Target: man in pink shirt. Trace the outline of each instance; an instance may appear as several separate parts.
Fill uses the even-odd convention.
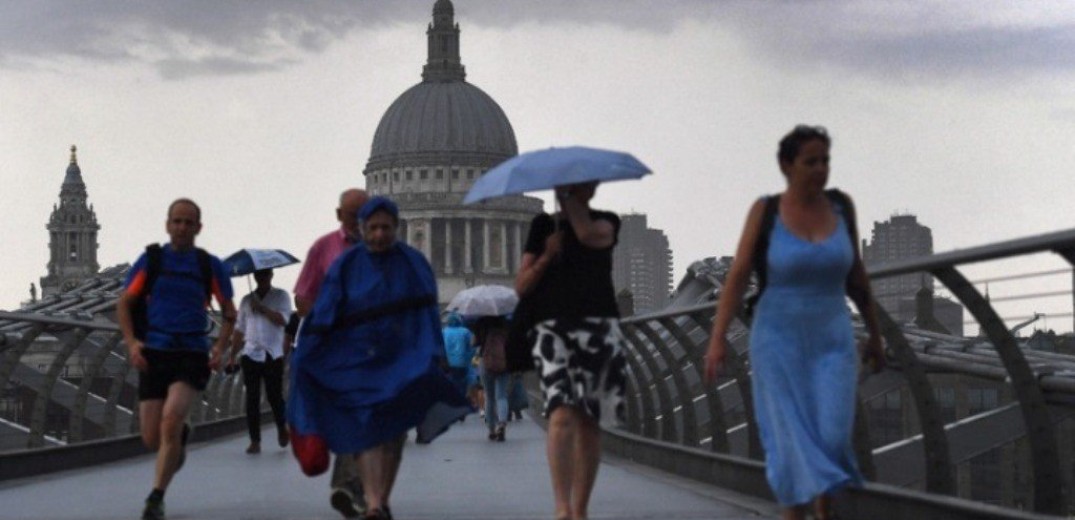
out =
[[[308,251],[304,264],[293,291],[297,313],[301,317],[305,317],[314,306],[324,277],[335,259],[344,251],[361,240],[357,214],[369,197],[366,191],[359,189],[348,189],[340,195],[339,206],[336,210],[337,218],[341,224],[340,228],[317,239]],[[355,454],[337,454],[331,481],[332,492],[330,496],[330,504],[346,518],[358,518],[364,508],[362,486],[358,476],[358,471]]]

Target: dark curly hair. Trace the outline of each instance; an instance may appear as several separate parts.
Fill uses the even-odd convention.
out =
[[[777,156],[781,164],[793,162],[804,144],[813,140],[819,140],[823,142],[827,145],[831,146],[831,139],[825,128],[821,126],[797,125],[787,134],[780,140]]]

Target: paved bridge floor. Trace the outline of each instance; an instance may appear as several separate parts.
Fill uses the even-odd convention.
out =
[[[472,416],[430,445],[421,446],[408,442],[393,498],[393,512],[399,520],[464,519],[476,520],[545,519],[552,518],[552,495],[544,453],[544,432],[529,419],[510,423],[506,443],[491,443],[484,438],[485,431],[477,416]],[[258,455],[246,455],[245,434],[191,446],[185,468],[177,475],[165,498],[169,520],[248,520],[260,519],[333,520],[341,518],[328,504],[328,475],[311,478],[303,476],[289,451],[271,444]],[[95,467],[0,483],[0,518],[7,520],[43,520],[138,519],[142,502],[150,487],[153,465],[151,454]],[[591,503],[592,519],[753,519],[778,517],[778,510],[771,503],[678,478],[622,460],[605,457]],[[265,440],[275,440],[274,432],[266,428]]]

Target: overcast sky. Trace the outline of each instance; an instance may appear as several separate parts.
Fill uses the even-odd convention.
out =
[[[656,172],[642,181],[602,186],[593,205],[621,212],[647,212],[651,226],[665,230],[674,249],[676,281],[693,260],[733,252],[748,207],[756,197],[784,187],[774,157],[777,140],[797,123],[824,124],[834,137],[832,182],[856,198],[862,231],[896,213],[912,213],[932,229],[937,252],[1073,227],[1075,212],[1071,176],[1075,153],[1075,4],[1069,1],[802,2],[617,0],[456,0],[466,78],[496,99],[511,120],[521,151],[577,143],[630,151]],[[0,0],[0,216],[5,222],[0,263],[0,308],[16,307],[44,271],[48,260],[46,222],[59,191],[72,143],[79,147],[79,162],[101,225],[99,257],[102,267],[132,260],[146,243],[164,240],[164,207],[177,196],[191,196],[202,204],[205,228],[198,242],[221,257],[240,247],[282,247],[302,256],[314,237],[335,227],[333,210],[340,189],[365,183],[361,175],[379,118],[398,95],[420,80],[433,1],[116,1],[74,2]],[[1071,276],[1061,275],[1021,285],[993,283],[991,293],[1072,288]],[[1000,268],[970,270],[971,279],[1006,270],[1046,270],[1064,266],[1047,255]],[[1070,314],[1071,297],[1063,297],[1001,310],[1011,316],[1038,310]],[[278,285],[291,289],[297,269],[280,271]],[[1071,317],[1057,317],[1047,326],[1071,331]]]

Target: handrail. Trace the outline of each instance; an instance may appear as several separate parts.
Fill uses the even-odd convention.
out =
[[[887,326],[883,327],[892,361],[889,367],[901,374],[922,430],[917,440],[926,459],[919,481],[926,482],[927,491],[944,495],[956,493],[954,463],[950,459],[949,441],[930,372],[954,372],[1009,387],[1016,404],[1013,418],[1021,414],[1030,448],[1034,483],[1034,509],[1040,513],[1067,513],[1054,424],[1048,406],[1075,407],[1075,357],[1022,351],[986,300],[974,291],[955,267],[960,265],[1051,251],[1075,265],[1075,228],[964,249],[877,266],[867,271],[871,279],[921,272],[932,274],[971,312],[988,336],[972,340],[923,331],[904,330],[885,315]],[[634,400],[662,412],[660,423],[670,426],[655,429],[646,425],[646,417],[635,417],[636,424],[628,424],[625,431],[645,434],[641,438],[693,448],[721,446],[729,456],[748,457],[746,434],[757,429],[750,414],[743,414],[739,420],[730,420],[743,392],[749,392],[749,367],[742,368],[714,388],[701,385],[699,366],[709,333],[708,322],[697,317],[714,313],[715,301],[703,301],[622,319],[625,329],[642,333],[629,335],[629,360],[672,359],[668,349],[680,349],[687,353],[658,373],[638,362],[627,365]],[[705,435],[716,425],[727,429],[726,435]],[[693,425],[702,432],[683,431],[675,425]],[[723,284],[711,276],[696,283]],[[716,294],[712,289],[688,294]],[[973,349],[974,355],[961,353]]]
[[[893,276],[934,270],[950,266],[968,264],[1036,253],[1061,250],[1075,247],[1075,229],[1071,229],[1034,236],[1016,239],[926,256],[887,263],[866,269],[871,278],[885,278]]]

